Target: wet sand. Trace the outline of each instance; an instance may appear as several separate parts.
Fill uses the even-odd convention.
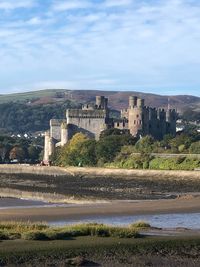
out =
[[[200,197],[194,197],[187,199],[182,198],[178,199],[161,200],[133,201],[113,201],[109,203],[90,204],[80,205],[66,205],[62,207],[60,206],[38,207],[28,208],[22,207],[24,208],[14,208],[4,209],[0,210],[0,220],[3,221],[7,220],[22,221],[43,221],[48,222],[66,220],[78,220],[90,218],[92,216],[99,216],[103,217],[110,216],[118,216],[141,215],[159,214],[176,213],[200,213]]]
[[[46,205],[50,205],[51,204],[46,202],[35,200],[25,199],[10,197],[0,197],[0,209],[16,207],[38,206]]]

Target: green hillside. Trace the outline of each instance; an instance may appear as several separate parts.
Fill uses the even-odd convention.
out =
[[[199,97],[183,95],[177,96],[166,96],[136,92],[120,91],[109,91],[87,90],[75,90],[53,89],[54,90],[46,89],[48,90],[43,90],[20,93],[0,95],[0,133],[11,133],[43,131],[49,128],[49,121],[51,118],[62,119],[65,117],[65,112],[67,108],[80,107],[81,103],[90,102],[95,102],[95,95],[105,95],[109,100],[109,107],[113,110],[120,110],[128,107],[128,99],[131,94],[145,99],[145,104],[149,106],[156,107],[167,108],[169,99],[170,99],[170,108],[176,108],[180,114],[184,114],[184,117],[188,120],[200,120],[200,99]],[[113,116],[117,116],[112,111]]]
[[[20,93],[6,94],[0,95],[0,103],[4,103],[22,101],[29,101],[40,98],[47,97],[53,97],[57,94],[56,93],[64,92],[67,90],[61,89],[48,89],[44,90],[41,90],[28,92]]]

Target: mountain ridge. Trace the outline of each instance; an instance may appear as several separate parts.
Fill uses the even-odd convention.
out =
[[[26,102],[30,104],[35,105],[49,104],[63,102],[68,99],[77,103],[94,102],[96,95],[104,95],[109,98],[109,106],[113,109],[119,110],[128,107],[128,97],[131,95],[135,95],[139,97],[144,98],[146,105],[158,108],[167,108],[169,104],[171,108],[175,108],[181,113],[186,110],[189,109],[200,111],[200,97],[191,95],[161,95],[153,93],[147,93],[136,91],[120,91],[116,90],[112,91],[100,90],[87,90],[53,89],[47,89],[43,90],[38,90],[25,92],[6,94],[0,94],[0,103],[19,102]]]

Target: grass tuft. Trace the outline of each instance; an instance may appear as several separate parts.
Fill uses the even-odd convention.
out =
[[[139,221],[135,222],[129,225],[130,228],[149,228],[152,226],[150,224],[144,221]]]
[[[89,236],[104,237],[130,238],[136,238],[140,236],[136,228],[132,227],[115,227],[102,224],[92,223],[87,224],[83,224],[71,225],[63,227],[50,227],[44,224],[20,223],[15,223],[10,222],[6,223],[0,223],[0,240],[10,239],[39,240],[63,240],[68,239],[72,237]]]

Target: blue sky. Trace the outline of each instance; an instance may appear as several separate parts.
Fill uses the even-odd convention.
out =
[[[8,93],[50,88],[83,89],[126,90],[134,90],[153,93],[166,94],[187,94],[200,95],[200,0],[195,0],[0,0],[0,93]]]

